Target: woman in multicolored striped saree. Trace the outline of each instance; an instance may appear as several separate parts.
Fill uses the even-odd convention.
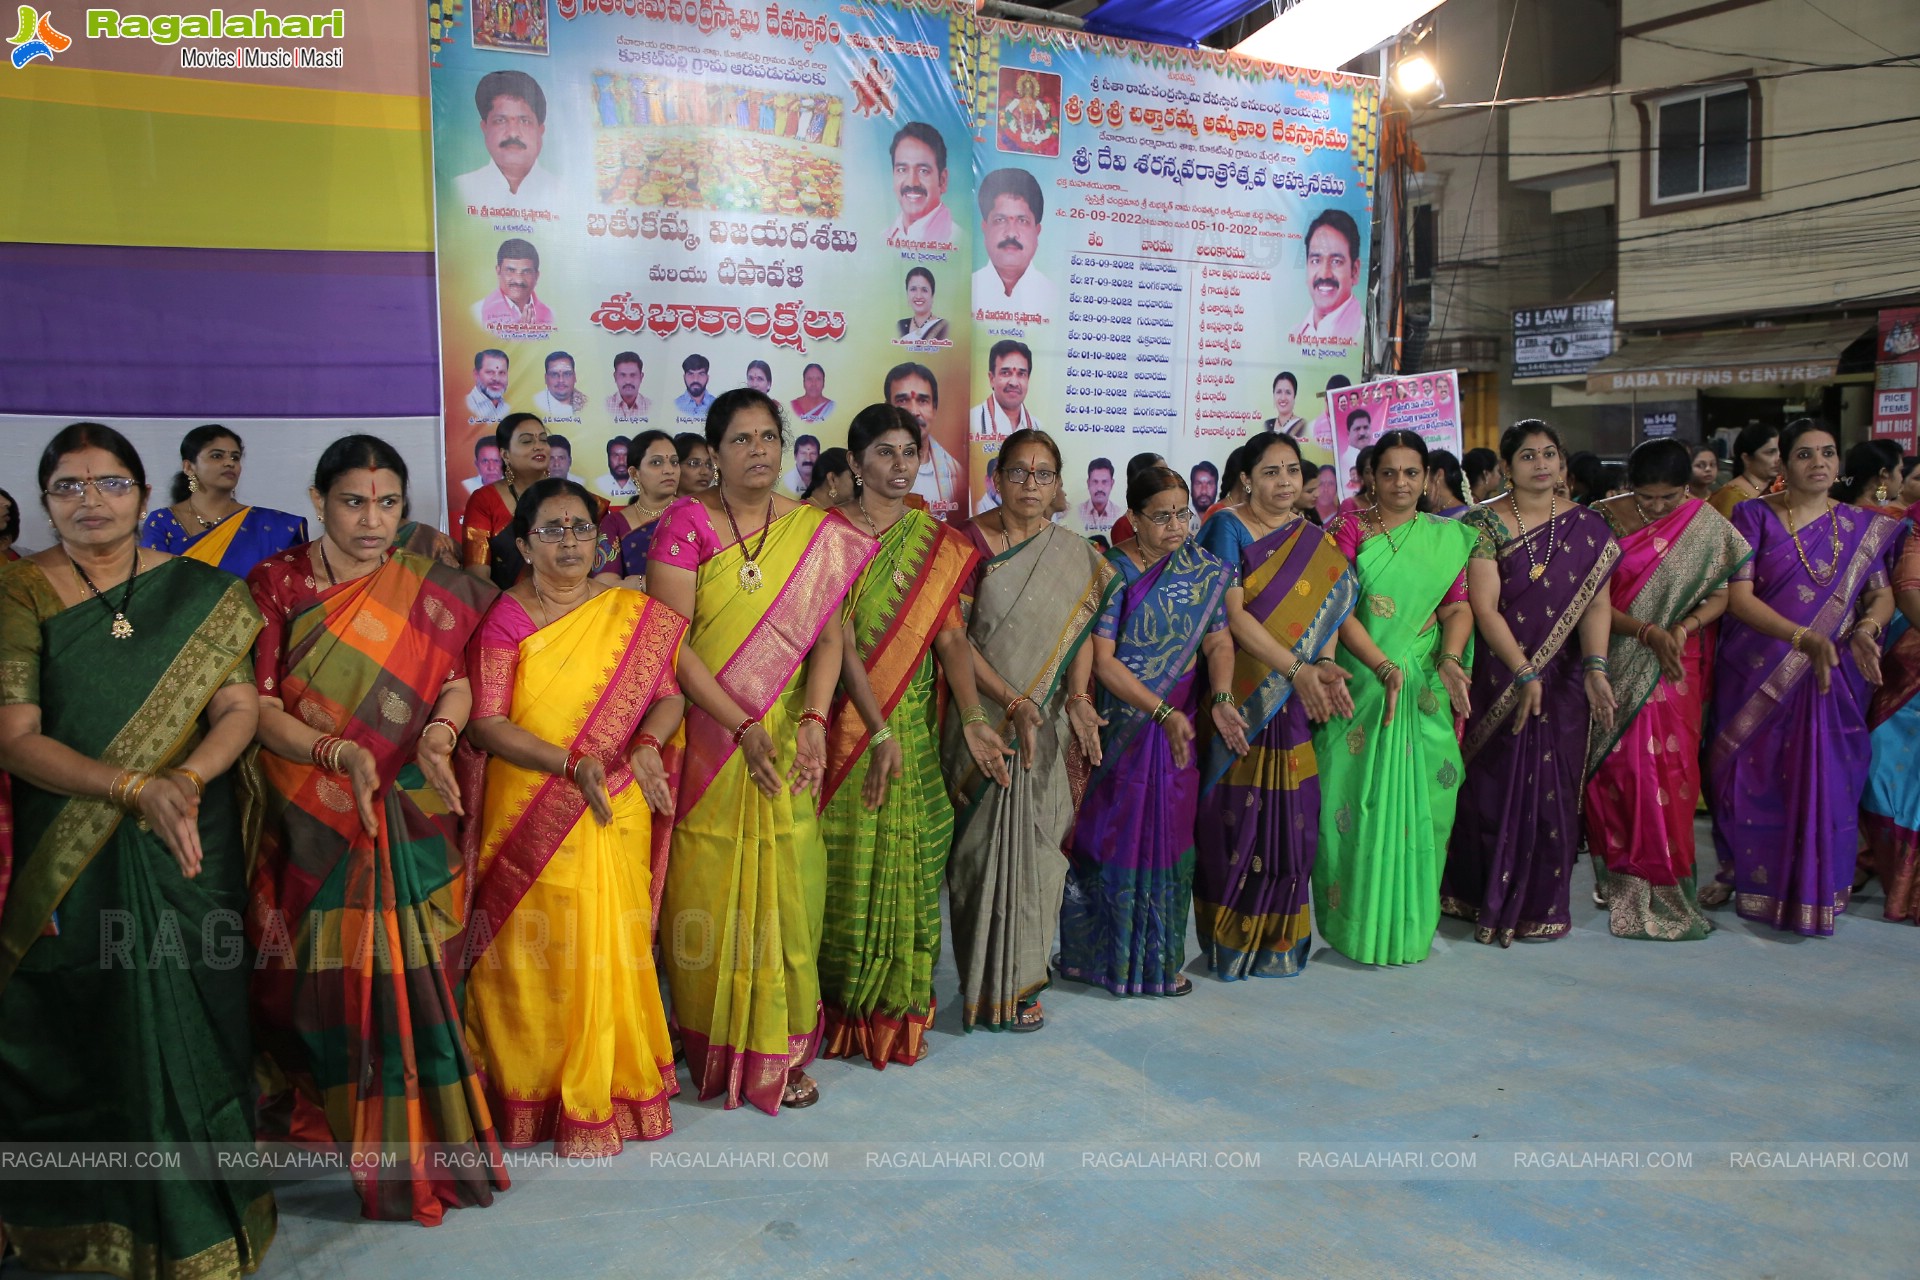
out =
[[[139,513],[148,493],[139,457],[118,431],[82,422],[59,432],[42,455],[37,479],[58,540],[52,548],[0,568],[0,767],[12,774],[17,856],[0,919],[0,1141],[19,1151],[54,1144],[210,1144],[232,1152],[252,1147],[253,1086],[246,1015],[247,960],[239,939],[247,860],[239,811],[248,765],[237,763],[258,722],[249,652],[261,619],[240,580],[198,562],[137,547]],[[240,1170],[222,1177],[93,1182],[18,1175],[7,1181],[2,1209],[15,1263],[32,1271],[107,1272],[127,1280],[186,1276],[225,1280],[256,1270],[276,1230],[275,1200],[262,1179]]]
[[[984,557],[961,592],[981,693],[1004,709],[991,725],[1017,747],[1010,785],[1003,787],[978,765],[961,718],[950,718],[943,731],[942,757],[959,812],[947,877],[964,1028],[1032,1032],[1045,1026],[1039,996],[1049,983],[1049,957],[1058,922],[1066,865],[1060,847],[1074,816],[1065,742],[1071,734],[1094,763],[1099,759],[1098,721],[1090,693],[1093,654],[1087,643],[1113,568],[1086,539],[1052,523],[1049,516],[1060,493],[1060,452],[1050,436],[1034,428],[1010,434],[1002,446],[997,481],[1003,504],[959,528]]]
[[[1185,995],[1193,988],[1181,972],[1194,873],[1194,832],[1199,789],[1194,726],[1205,723],[1236,756],[1248,753],[1244,723],[1229,690],[1234,654],[1223,601],[1233,575],[1223,563],[1191,538],[1188,485],[1176,472],[1152,462],[1132,472],[1125,495],[1134,535],[1118,543],[1106,557],[1119,571],[1109,585],[1092,641],[1106,731],[1076,821],[1061,919],[1061,976],[1104,987],[1117,995]],[[1204,722],[1200,714],[1205,684],[1213,689]]]
[[[958,606],[960,590],[979,557],[966,538],[906,503],[918,473],[923,434],[914,416],[899,407],[876,403],[856,413],[847,431],[854,497],[838,509],[851,524],[878,540],[878,551],[853,588],[842,669],[844,690],[831,713],[822,828],[827,848],[827,897],[819,964],[826,1025],[823,1057],[864,1057],[880,1070],[890,1062],[913,1063],[923,1055],[935,1005],[931,977],[941,949],[940,890],[954,821],[939,758],[938,676],[943,673],[955,703],[947,715],[963,718],[974,760],[1007,786],[1006,747],[977,711],[972,657]]]
[[[1711,674],[1714,625],[1726,609],[1728,579],[1751,557],[1751,547],[1717,511],[1693,494],[1688,448],[1669,438],[1637,446],[1627,461],[1629,493],[1595,504],[1617,537],[1622,557],[1611,581],[1610,680],[1618,708],[1613,725],[1593,724],[1586,756],[1585,819],[1596,882],[1595,903],[1609,911],[1609,929],[1617,937],[1657,940],[1698,940],[1713,928],[1698,904],[1695,867],[1695,811],[1700,792],[1700,736]]]
[[[1363,477],[1371,502],[1330,522],[1327,532],[1353,563],[1360,603],[1340,629],[1339,665],[1351,675],[1354,715],[1316,728],[1315,743],[1322,783],[1321,847],[1313,872],[1315,914],[1320,932],[1338,952],[1366,964],[1415,964],[1427,956],[1439,921],[1439,880],[1463,772],[1455,721],[1468,715],[1473,628],[1465,572],[1476,535],[1463,524],[1419,511],[1426,480],[1426,444],[1417,433],[1397,429],[1380,436]]]
[[[406,464],[385,441],[357,434],[332,443],[318,461],[313,489],[323,537],[257,565],[247,582],[266,620],[255,654],[268,811],[252,881],[247,932],[259,955],[251,998],[268,1100],[261,1127],[271,1136],[342,1143],[354,1156],[397,1160],[387,1169],[356,1163],[354,1181],[367,1217],[438,1223],[447,1207],[486,1203],[506,1181],[491,1121],[463,1036],[453,962],[442,951],[463,925],[468,884],[454,820],[464,812],[451,758],[471,705],[464,650],[495,590],[469,574],[392,547],[406,502]]]
[[[513,527],[528,574],[493,603],[473,642],[469,664],[475,689],[469,740],[488,755],[483,785],[469,776],[464,798],[478,838],[465,953],[467,1029],[503,1141],[510,1148],[551,1141],[562,1155],[609,1155],[630,1139],[653,1140],[672,1132],[669,1100],[678,1088],[652,951],[656,869],[635,851],[654,848],[653,826],[670,824],[674,810],[663,746],[680,724],[683,702],[674,673],[686,620],[658,600],[589,579],[595,537],[591,496],[576,482],[549,477],[522,494]]]
[[[819,1051],[823,1019],[817,965],[824,911],[827,859],[815,803],[827,763],[826,712],[842,669],[841,605],[876,546],[839,516],[776,494],[787,427],[780,405],[762,392],[744,388],[722,393],[708,410],[706,431],[719,468],[718,485],[673,503],[661,518],[649,552],[649,593],[692,621],[686,642],[713,677],[703,681],[691,667],[681,674],[690,709],[660,934],[672,997],[672,1022],[682,1033],[689,1067],[701,1100],[723,1095],[728,1109],[749,1103],[769,1113],[818,1101],[818,1088],[804,1069]]]
[[[1354,607],[1357,589],[1349,564],[1328,535],[1294,508],[1303,487],[1303,459],[1292,436],[1263,432],[1247,444],[1238,505],[1221,511],[1201,529],[1200,542],[1223,561],[1233,575],[1224,600],[1235,649],[1232,679],[1230,693],[1246,722],[1251,751],[1239,756],[1219,736],[1208,739],[1202,763],[1194,892],[1197,935],[1212,972],[1222,980],[1297,975],[1308,962],[1311,878],[1320,840],[1321,787],[1311,725],[1353,713],[1347,673],[1332,660],[1338,631]]]

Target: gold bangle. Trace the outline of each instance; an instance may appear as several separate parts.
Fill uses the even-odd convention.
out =
[[[986,724],[991,723],[991,718],[984,708],[977,704],[963,711],[962,716],[963,725]]]
[[[181,766],[170,771],[176,775],[184,778],[192,784],[195,790],[197,799],[205,796],[206,782],[195,770],[185,766]]]
[[[1799,652],[1801,640],[1807,635],[1808,627],[1799,625],[1793,632],[1789,639],[1789,648]]]
[[[894,730],[890,724],[884,726],[880,731],[871,735],[870,740],[870,745],[877,746],[894,738]]]

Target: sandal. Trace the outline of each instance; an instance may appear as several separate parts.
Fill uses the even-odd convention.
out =
[[[1043,1028],[1045,1024],[1044,1013],[1038,1003],[1018,1010],[1015,1018],[1007,1025],[1010,1031],[1021,1033],[1037,1031]]]
[[[820,1096],[817,1084],[802,1071],[798,1071],[797,1080],[791,1072],[782,1095],[781,1106],[785,1108],[802,1109],[813,1105],[818,1102]]]
[[[1177,984],[1170,989],[1160,993],[1166,997],[1174,997],[1185,996],[1193,991],[1194,985],[1190,978],[1182,976]]]

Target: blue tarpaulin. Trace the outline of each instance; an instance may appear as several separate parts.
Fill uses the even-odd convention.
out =
[[[1099,34],[1195,49],[1204,37],[1255,10],[1266,6],[1271,0],[1105,0],[1085,18],[1086,30]]]

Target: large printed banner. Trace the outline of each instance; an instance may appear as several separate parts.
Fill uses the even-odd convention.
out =
[[[969,239],[965,232],[970,153],[949,33],[959,13],[938,5],[741,9],[716,4],[481,1],[442,44],[432,82],[450,496],[456,508],[495,463],[486,441],[505,412],[533,410],[567,441],[573,475],[616,500],[633,492],[626,441],[648,430],[699,431],[715,394],[741,385],[761,386],[787,406],[804,447],[786,483],[797,490],[820,448],[842,445],[853,412],[884,397],[894,366],[914,365],[912,392],[929,382],[953,392],[930,416],[935,441],[920,490],[946,513],[962,510]]]
[[[1007,431],[1032,422],[1051,431],[1065,452],[1069,523],[1090,534],[1106,532],[1124,507],[1125,464],[1136,452],[1159,452],[1191,479],[1197,506],[1208,504],[1227,453],[1261,426],[1291,430],[1320,462],[1333,456],[1324,391],[1360,380],[1377,99],[1375,82],[1357,77],[1297,71],[1212,50],[1188,50],[979,19],[972,85],[977,195],[973,401],[968,418],[979,503],[993,504],[992,462]]]
[[[1336,389],[1331,395],[1333,432],[1338,458],[1338,486],[1322,483],[1319,493],[1322,510],[1329,515],[1338,502],[1359,493],[1358,454],[1387,432],[1407,429],[1420,435],[1431,450],[1445,449],[1460,457],[1464,448],[1456,370],[1376,380],[1358,386]]]
[[[1008,430],[1038,422],[1064,444],[1070,525],[1100,533],[1119,515],[1126,457],[1150,449],[1212,487],[1205,470],[1265,421],[1293,428],[1330,459],[1324,388],[1359,379],[1376,99],[1371,80],[1295,72],[1217,52],[1198,53],[987,21],[946,0],[757,9],[657,0],[492,0],[443,26],[431,80],[450,505],[499,472],[488,440],[504,413],[531,409],[565,438],[572,474],[611,499],[632,494],[630,441],[647,430],[698,431],[715,394],[740,385],[762,386],[789,408],[798,438],[784,481],[797,492],[821,449],[842,445],[853,413],[884,398],[918,414],[932,438],[917,490],[945,517],[995,504],[991,469]]]

